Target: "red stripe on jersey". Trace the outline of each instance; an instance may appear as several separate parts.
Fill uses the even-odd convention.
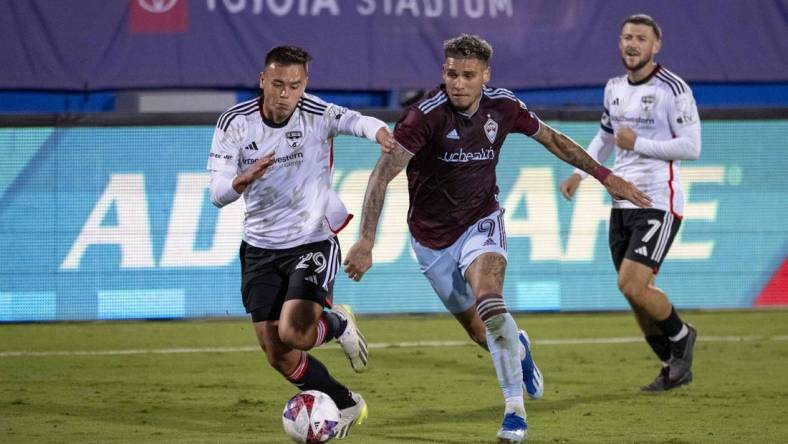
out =
[[[674,177],[673,164],[673,160],[669,160],[669,178],[668,182],[669,192],[669,199],[670,211],[677,219],[681,220],[683,217],[675,212],[673,203],[674,199],[674,190],[672,184]]]
[[[328,227],[333,234],[336,235],[345,228],[354,217],[354,215],[352,214],[348,214],[346,218],[340,226],[336,228],[331,227],[330,223],[327,217],[325,217],[326,222]]]
[[[333,172],[333,168],[334,152],[333,154],[334,149],[333,138],[329,139],[330,148],[329,159],[329,168],[331,172]]]

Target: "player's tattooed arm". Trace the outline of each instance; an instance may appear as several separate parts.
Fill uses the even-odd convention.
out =
[[[569,137],[542,122],[539,129],[533,138],[539,142],[551,152],[562,160],[588,173],[593,175],[599,165],[582,147]]]
[[[376,232],[379,220],[382,210],[387,187],[391,180],[404,169],[413,156],[399,146],[390,152],[383,152],[370,176],[364,200],[363,209],[360,225],[360,239],[368,241],[373,245],[376,236]]]
[[[364,201],[360,225],[360,234],[359,238],[347,253],[344,261],[345,271],[352,280],[359,281],[372,265],[372,249],[375,240],[377,227],[382,210],[387,187],[389,183],[408,163],[412,155],[398,146],[393,151],[382,153],[369,179]]]
[[[595,160],[572,139],[541,122],[540,128],[533,137],[555,155],[564,161],[588,173],[598,179],[615,199],[622,200],[627,200],[641,208],[649,208],[651,204],[651,198],[633,185],[601,165]]]

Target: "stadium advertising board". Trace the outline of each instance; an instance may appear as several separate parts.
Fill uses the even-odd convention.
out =
[[[238,254],[244,208],[240,201],[218,210],[209,203],[208,173],[204,170],[213,128],[205,126],[152,127],[0,128],[0,227],[0,321],[77,320],[142,318],[218,317],[242,315]],[[788,121],[709,121],[703,123],[703,152],[700,160],[681,165],[687,200],[682,228],[656,281],[679,308],[736,308],[788,303],[786,258],[788,206],[784,205],[788,181],[784,161],[777,153],[784,152]],[[504,207],[510,257],[504,293],[512,310],[556,311],[627,309],[626,303],[616,288],[614,271],[608,255],[606,230],[610,196],[593,179],[584,182],[572,203],[561,198],[557,184],[572,171],[535,142],[515,134],[505,143],[498,168],[499,199]],[[361,313],[436,312],[444,310],[413,260],[406,226],[407,190],[403,174],[390,185],[374,255],[375,265],[360,284],[338,275],[334,301],[349,303]],[[335,187],[352,212],[359,215],[368,176],[378,156],[377,146],[363,139],[340,137],[335,142]],[[586,122],[550,122],[585,145],[599,126]],[[358,234],[358,216],[339,236],[345,252]]]

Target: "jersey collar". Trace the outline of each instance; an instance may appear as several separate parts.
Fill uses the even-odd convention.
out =
[[[644,78],[639,81],[635,82],[633,82],[627,77],[627,81],[629,85],[636,86],[644,84],[651,80],[661,69],[661,65],[657,64],[653,70],[652,69],[651,73]]]
[[[446,102],[450,109],[455,113],[465,118],[469,119],[473,117],[478,111],[481,107],[482,101],[484,98],[484,86],[482,86],[482,93],[480,94],[479,101],[476,108],[473,112],[469,113],[458,111],[454,106],[451,101],[448,97],[448,92],[447,92],[445,83],[441,83],[439,87],[446,95]]]
[[[260,115],[264,124],[269,127],[274,128],[281,128],[287,125],[295,110],[285,120],[280,123],[276,123],[272,121],[265,117],[263,110],[263,94],[258,98],[259,109]]]

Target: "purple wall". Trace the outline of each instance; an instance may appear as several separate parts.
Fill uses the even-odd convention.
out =
[[[266,50],[283,42],[305,47],[314,55],[309,86],[313,89],[381,90],[431,86],[439,82],[443,40],[463,32],[476,33],[489,40],[495,48],[492,84],[516,89],[603,84],[607,78],[622,72],[616,49],[620,20],[635,12],[648,12],[664,27],[663,50],[657,60],[689,81],[738,82],[776,82],[788,80],[788,0],[666,0],[656,1],[564,0],[67,0],[3,0],[0,4],[0,53],[4,66],[0,73],[0,89],[86,89],[208,87],[254,87]]]

